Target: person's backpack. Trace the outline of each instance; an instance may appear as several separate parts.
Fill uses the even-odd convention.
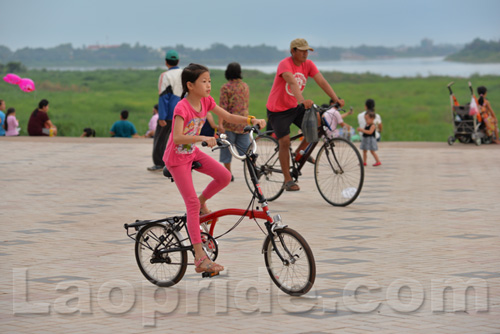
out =
[[[176,105],[180,100],[180,97],[177,96],[173,94],[172,86],[170,85],[160,94],[158,104],[158,111],[160,115],[166,114],[166,120],[172,120],[174,109]]]

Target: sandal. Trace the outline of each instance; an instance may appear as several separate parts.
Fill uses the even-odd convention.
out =
[[[202,266],[203,262],[208,258],[205,254],[201,259],[197,260],[196,259],[194,263],[195,265],[195,271],[198,273],[205,273],[203,272],[210,273],[217,273],[224,270],[224,267],[214,262],[210,261],[210,263],[203,267]]]
[[[307,162],[312,163],[310,164],[315,164],[316,161],[315,160],[313,157],[309,156],[307,160]]]
[[[291,181],[286,182],[283,187],[286,191],[299,191],[300,189],[300,188],[293,180],[289,180]]]

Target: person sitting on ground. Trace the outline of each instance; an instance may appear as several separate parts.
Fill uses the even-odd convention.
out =
[[[94,129],[90,128],[85,128],[83,131],[83,132],[80,137],[95,137],[96,133]]]
[[[153,111],[153,114],[149,122],[148,126],[148,130],[145,134],[144,137],[147,138],[152,138],[155,136],[155,132],[157,127],[158,117],[159,119],[158,110],[158,104],[156,104],[153,108],[152,113]]]
[[[120,115],[120,120],[115,122],[111,128],[110,133],[112,137],[138,138],[140,137],[137,133],[137,131],[133,123],[127,120],[130,113],[126,110],[123,110]]]
[[[487,89],[485,86],[481,86],[477,88],[477,90],[479,96],[478,103],[481,108],[481,115],[484,123],[487,136],[495,135],[493,142],[500,145],[499,131],[498,126],[498,121],[496,115],[491,107],[490,103],[486,98],[487,93]]]
[[[27,130],[30,136],[57,136],[57,127],[53,124],[49,118],[48,114],[49,106],[49,101],[43,98],[39,103],[38,108],[34,110],[30,117]]]
[[[343,121],[344,118],[352,114],[352,110],[343,114],[338,111],[333,100],[330,100],[330,104],[331,108],[326,111],[322,116],[328,124],[329,126],[326,131],[327,134],[330,138],[339,137],[339,132],[336,126],[340,125],[343,128],[350,130],[351,126]]]
[[[5,136],[18,136],[19,134],[19,129],[18,127],[19,123],[15,116],[16,112],[15,108],[9,108],[7,111],[5,118],[5,122],[4,126],[5,132]]]
[[[1,99],[0,100],[0,136],[5,136],[5,130],[4,125],[6,120],[6,116],[4,112],[5,110],[5,101]]]

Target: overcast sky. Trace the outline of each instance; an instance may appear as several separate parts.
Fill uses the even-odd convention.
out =
[[[178,44],[196,48],[206,48],[217,42],[230,46],[264,44],[287,49],[291,40],[298,37],[306,38],[311,46],[339,46],[346,47],[363,45],[380,46],[418,45],[423,38],[430,38],[436,43],[465,44],[478,37],[487,40],[500,40],[500,0],[467,1],[463,0],[292,0],[175,0],[18,0],[0,0],[0,44],[15,50],[25,47],[51,47],[68,42],[78,48],[84,45],[103,44],[139,43],[150,47],[174,46]]]

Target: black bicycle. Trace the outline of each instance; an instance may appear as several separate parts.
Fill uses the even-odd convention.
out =
[[[245,209],[224,209],[200,216],[200,222],[202,245],[208,256],[214,261],[218,255],[218,246],[217,239],[230,232],[246,217],[252,219],[259,225],[257,219],[264,220],[265,229],[260,228],[266,236],[263,244],[262,251],[267,270],[273,282],[284,292],[293,296],[299,296],[308,292],[314,284],[316,273],[316,268],[313,253],[305,239],[296,231],[282,224],[282,220],[279,214],[272,217],[268,207],[267,201],[261,190],[257,180],[255,165],[257,144],[253,137],[253,132],[258,131],[258,127],[254,126],[245,128],[252,139],[251,148],[242,156],[238,155],[233,145],[225,139],[225,133],[217,140],[218,147],[228,147],[235,158],[243,160],[249,171],[249,176],[255,186],[249,206]],[[137,263],[142,273],[149,281],[158,286],[167,287],[174,285],[180,281],[185,274],[188,264],[188,252],[194,253],[187,229],[187,217],[183,215],[154,220],[138,220],[131,224],[124,224],[128,236],[135,241],[135,255]],[[221,235],[214,237],[214,229],[218,218],[227,215],[241,216],[233,227]],[[256,199],[261,208],[254,209]],[[211,277],[213,274],[203,273],[202,277]],[[188,237],[182,236],[183,229]],[[200,165],[193,164],[194,169]]]
[[[290,145],[290,154],[291,160],[290,173],[294,181],[298,181],[302,168],[310,158],[318,144],[322,145],[317,154],[314,169],[314,174],[316,185],[322,197],[330,204],[334,206],[346,206],[354,202],[361,192],[364,180],[364,169],[362,157],[354,144],[343,138],[333,138],[327,135],[326,129],[331,127],[322,115],[330,108],[315,107],[320,111],[322,125],[318,129],[319,142],[310,143],[304,151],[301,157],[297,160],[292,151],[292,145]],[[284,192],[284,178],[279,159],[279,144],[270,131],[259,135],[255,140],[259,146],[259,153],[255,163],[258,180],[269,202],[278,198]],[[245,180],[250,190],[253,191],[253,185],[247,165],[245,163],[244,168]],[[290,138],[292,142],[300,139],[303,135],[299,134]]]

